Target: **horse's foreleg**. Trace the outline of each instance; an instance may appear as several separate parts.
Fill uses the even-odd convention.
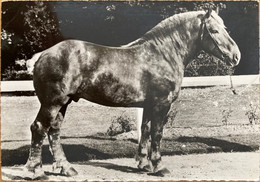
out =
[[[41,106],[40,110],[35,120],[32,124],[31,127],[32,138],[30,151],[28,160],[25,166],[25,177],[34,178],[44,175],[43,171],[42,170],[42,147],[44,139],[50,127],[50,123],[55,119],[59,109],[59,107],[51,107],[49,108]]]
[[[149,172],[153,170],[152,169],[151,163],[149,159],[149,146],[148,146],[150,138],[150,124],[149,115],[150,115],[147,108],[144,108],[142,113],[139,112],[139,116],[142,116],[142,118],[139,117],[138,119],[141,120],[141,126],[137,126],[137,127],[141,127],[141,135],[139,143],[138,153],[138,157],[137,160],[139,160],[138,168],[143,171]]]
[[[154,167],[153,172],[156,175],[163,176],[166,174],[170,173],[170,172],[167,168],[166,169],[162,163],[161,156],[160,147],[160,143],[162,138],[163,132],[163,128],[167,120],[167,119],[166,115],[170,107],[168,105],[161,108],[160,108],[159,112],[155,112],[154,111],[154,116],[151,122],[151,152],[150,157],[153,167]],[[158,109],[158,108],[154,110],[157,110]]]
[[[72,103],[70,99],[60,110],[55,120],[51,125],[50,129],[48,133],[48,137],[50,145],[50,150],[53,155],[53,172],[62,174],[68,176],[72,176],[77,175],[77,171],[73,168],[67,160],[61,145],[60,140],[60,128],[65,116],[65,114],[68,104]]]
[[[141,126],[141,134],[142,132],[141,138],[139,143],[138,154],[138,158],[139,162],[138,167],[139,169],[147,172],[151,171],[151,167],[150,162],[148,158],[148,143],[150,136],[150,122],[146,120],[144,120]]]

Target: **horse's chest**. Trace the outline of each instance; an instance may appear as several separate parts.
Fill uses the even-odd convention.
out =
[[[150,62],[147,67],[153,78],[160,80],[166,84],[168,83],[179,84],[181,83],[183,77],[184,71],[183,65],[181,63],[179,64],[173,61],[169,63],[169,62],[162,60],[160,62],[156,61]]]
[[[184,72],[183,64],[176,62],[170,61],[172,62],[166,61],[160,57],[159,56],[158,60],[154,60],[150,61],[147,67],[146,80],[147,89],[147,94],[150,99],[156,98],[159,97],[166,99],[170,102],[173,102],[178,96],[180,90]]]

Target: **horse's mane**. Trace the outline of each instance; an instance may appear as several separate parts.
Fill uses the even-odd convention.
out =
[[[145,42],[156,39],[161,40],[159,39],[163,39],[166,37],[171,33],[174,31],[184,22],[190,21],[193,18],[198,18],[198,15],[201,14],[205,14],[205,11],[190,11],[192,12],[187,12],[174,15],[162,21],[149,31],[146,33],[140,38],[122,47],[129,47],[142,44]]]

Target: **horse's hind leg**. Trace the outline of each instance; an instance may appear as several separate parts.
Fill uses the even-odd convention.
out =
[[[47,106],[41,106],[41,107],[35,120],[32,124],[31,127],[32,138],[30,152],[28,160],[25,166],[25,177],[34,178],[44,175],[44,174],[41,167],[42,167],[42,147],[43,141],[46,136],[46,135],[49,130],[51,122],[54,121],[60,108],[59,106],[45,107]]]
[[[55,122],[53,122],[49,130],[48,134],[48,138],[49,140],[51,153],[53,154],[53,172],[55,172],[68,176],[72,176],[77,175],[77,171],[73,168],[67,160],[60,143],[60,128],[63,120],[65,116],[65,114],[67,107],[71,102],[71,98],[60,110],[56,118]]]

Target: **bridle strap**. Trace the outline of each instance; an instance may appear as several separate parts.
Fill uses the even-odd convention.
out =
[[[200,43],[202,46],[202,42],[205,35],[205,30],[209,35],[214,44],[214,48],[211,50],[217,49],[221,54],[223,58],[227,55],[221,50],[221,47],[220,49],[219,45],[215,39],[213,37],[206,24],[205,20],[203,19],[201,23],[200,30],[200,36],[199,34],[200,39]]]
[[[199,35],[200,43],[202,46],[203,37],[204,39],[205,30],[206,30],[212,40],[214,44],[214,46],[213,50],[217,48],[220,53],[221,53],[224,58],[226,54],[220,49],[219,45],[213,37],[211,33],[206,25],[206,23],[204,19],[203,19],[201,24],[200,26],[200,30]],[[230,90],[231,89],[233,93],[234,94],[236,95],[237,93],[233,85],[232,79],[230,74],[230,82],[231,86]]]

